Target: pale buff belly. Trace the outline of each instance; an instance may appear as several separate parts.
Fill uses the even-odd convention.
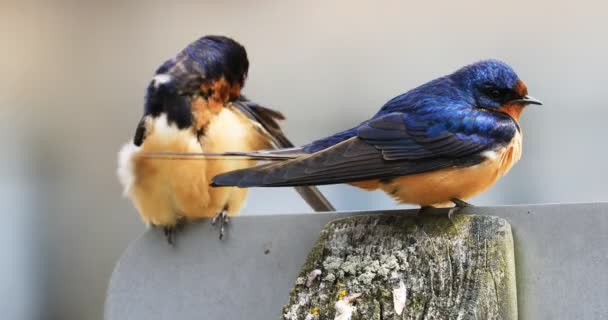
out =
[[[227,210],[231,214],[238,213],[246,197],[246,190],[233,188],[213,188],[209,187],[212,178],[215,174],[231,170],[253,166],[254,162],[239,160],[223,160],[201,159],[194,160],[158,159],[139,157],[142,151],[205,152],[238,151],[249,151],[260,145],[268,145],[261,142],[257,143],[254,138],[259,136],[252,124],[240,114],[224,109],[210,122],[204,139],[199,142],[191,130],[180,130],[173,126],[168,126],[164,117],[157,118],[149,126],[150,130],[140,149],[131,144],[124,147],[120,154],[119,175],[125,188],[125,192],[132,200],[144,222],[156,225],[173,225],[181,217],[192,219],[211,217],[223,210]]]
[[[517,134],[509,146],[491,153],[487,153],[487,159],[478,165],[462,168],[452,168],[407,176],[399,177],[386,184],[380,184],[380,188],[402,203],[417,204],[423,206],[433,206],[440,207],[453,205],[450,199],[456,198],[466,200],[488,189],[501,177],[508,172],[513,165],[518,161],[521,155],[521,135]]]
[[[230,107],[226,107],[220,113],[209,125],[205,135],[201,142],[204,147],[205,152],[218,153],[230,151],[253,151],[262,149],[266,149],[270,147],[269,137],[263,134],[257,129],[255,124],[238,111],[235,110]],[[210,201],[207,210],[202,214],[205,216],[216,213],[222,210],[226,210],[230,216],[238,214],[244,203],[249,189],[230,187],[220,187],[216,188],[210,187],[209,189]],[[256,165],[256,161],[245,160],[234,157],[232,158],[222,158],[208,159],[207,164],[206,173],[210,184],[212,179],[215,175],[230,171],[252,167]]]

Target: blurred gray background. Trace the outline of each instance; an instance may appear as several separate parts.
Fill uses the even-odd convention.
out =
[[[144,89],[157,66],[201,35],[216,34],[232,36],[247,47],[251,65],[245,93],[257,101],[280,110],[289,117],[283,124],[290,137],[298,144],[344,129],[369,117],[388,99],[413,87],[480,59],[493,57],[508,61],[527,83],[531,94],[545,102],[543,107],[530,107],[523,116],[524,156],[517,166],[491,190],[471,202],[482,205],[607,201],[606,102],[608,75],[607,9],[601,1],[535,1],[470,2],[404,1],[363,2],[349,1],[197,1],[178,3],[167,1],[108,1],[90,4],[85,1],[0,2],[0,107],[2,155],[0,159],[0,209],[6,223],[0,233],[0,309],[7,319],[101,319],[106,285],[114,264],[129,242],[145,230],[130,202],[123,198],[115,173],[117,150],[131,137],[141,114]],[[291,189],[255,189],[242,215],[309,212],[308,208]],[[340,211],[398,207],[381,192],[368,193],[344,185],[322,188]]]

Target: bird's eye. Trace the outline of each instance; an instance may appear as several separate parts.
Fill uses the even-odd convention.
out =
[[[499,88],[493,87],[487,87],[483,89],[483,93],[490,98],[494,100],[500,100],[506,96],[508,92],[505,90]]]
[[[501,95],[501,91],[497,89],[491,89],[493,90],[489,90],[488,95],[493,98],[499,98]]]

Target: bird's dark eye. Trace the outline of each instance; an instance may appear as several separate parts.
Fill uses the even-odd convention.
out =
[[[497,89],[491,89],[493,90],[489,90],[488,95],[492,98],[500,98],[501,96],[501,91]]]
[[[499,101],[506,97],[509,93],[508,90],[506,90],[494,87],[486,87],[483,89],[483,93],[491,99]]]

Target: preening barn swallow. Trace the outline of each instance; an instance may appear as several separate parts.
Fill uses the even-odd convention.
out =
[[[389,101],[370,119],[354,127],[289,151],[290,160],[220,174],[213,179],[213,186],[263,187],[302,186],[347,183],[368,190],[381,189],[401,203],[417,204],[424,208],[456,205],[455,209],[468,205],[465,201],[490,187],[520,159],[522,151],[522,133],[518,120],[525,106],[542,103],[528,95],[527,87],[510,66],[501,61],[487,60],[466,66],[449,75],[431,81],[396,97]],[[263,154],[267,157],[278,151],[268,151]]]
[[[254,166],[257,161],[245,159],[198,159],[194,161],[183,159],[154,159],[141,156],[145,152],[199,152],[251,151],[276,147],[283,148],[294,147],[281,130],[277,121],[284,119],[281,113],[261,106],[247,99],[241,94],[247,75],[249,64],[245,48],[234,40],[221,36],[205,36],[194,42],[158,68],[146,91],[144,113],[137,127],[133,141],[122,148],[119,155],[119,177],[125,189],[125,193],[133,202],[145,223],[163,228],[169,242],[173,243],[174,233],[183,221],[211,217],[220,222],[220,239],[224,232],[224,224],[229,216],[236,215],[242,207],[248,191],[238,188],[210,188],[211,178],[220,173]],[[315,187],[299,187],[298,192],[317,211],[335,210]]]

